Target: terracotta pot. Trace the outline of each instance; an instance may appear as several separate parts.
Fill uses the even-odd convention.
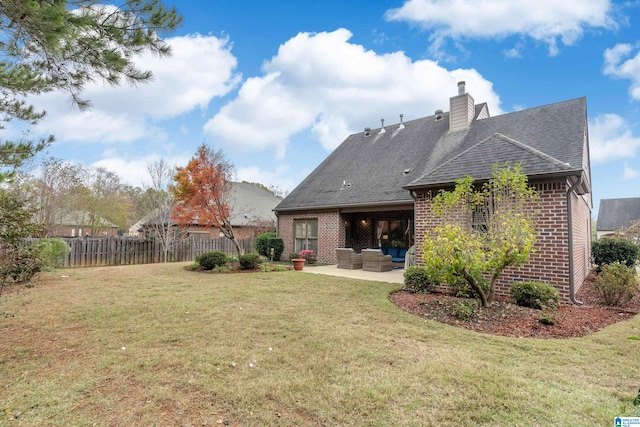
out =
[[[296,258],[298,259],[293,259],[291,260],[293,264],[294,268],[294,270],[299,271],[303,270],[304,264],[306,260],[307,259],[301,258]]]

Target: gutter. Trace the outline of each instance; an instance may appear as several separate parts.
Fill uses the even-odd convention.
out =
[[[569,255],[569,286],[570,294],[569,296],[572,303],[579,306],[584,304],[584,303],[576,299],[575,291],[574,268],[575,270],[574,261],[573,234],[572,213],[571,195],[576,187],[582,184],[583,176],[581,173],[579,179],[572,185],[570,185],[566,193],[568,221],[568,233]]]

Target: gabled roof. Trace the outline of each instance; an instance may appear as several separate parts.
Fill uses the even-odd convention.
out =
[[[631,225],[631,222],[640,219],[640,198],[620,198],[616,199],[601,199],[596,226],[597,231],[614,231],[624,227]]]
[[[529,176],[541,174],[555,173],[561,174],[571,170],[570,166],[540,151],[500,134],[496,133],[464,151],[434,169],[426,172],[423,176],[416,180],[407,187],[416,187],[423,183],[437,187],[448,184],[461,177],[459,172],[461,171],[479,181],[487,180],[491,178],[492,165],[496,163],[514,162],[518,161]]]
[[[525,173],[531,176],[560,175],[579,175],[588,170],[587,140],[586,98],[572,100],[496,116],[489,118],[486,104],[475,105],[475,119],[466,131],[449,132],[449,113],[445,113],[439,121],[432,116],[393,125],[371,130],[369,136],[364,132],[351,135],[338,147],[301,183],[276,207],[276,211],[402,204],[413,203],[409,190],[440,187],[468,174],[479,180],[490,178],[493,163],[509,161],[521,163]]]
[[[244,226],[256,221],[273,221],[275,224],[276,218],[273,209],[282,199],[253,184],[233,182],[231,193],[231,222],[232,226]]]
[[[273,209],[282,199],[255,185],[247,183],[231,182],[231,186],[230,199],[229,203],[231,208],[231,225],[235,227],[246,226],[256,222],[271,221],[275,223],[276,219]],[[168,217],[165,213],[161,213],[142,224],[145,226],[162,223],[166,222]]]
[[[92,226],[96,227],[111,228],[117,228],[117,225],[101,217],[99,217],[92,219],[90,213],[85,211],[73,211],[68,213],[61,219],[60,224],[56,224],[59,226],[84,227]]]

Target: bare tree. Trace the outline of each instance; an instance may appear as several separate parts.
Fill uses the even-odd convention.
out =
[[[49,157],[42,161],[40,175],[32,179],[29,184],[30,202],[35,210],[34,222],[42,224],[43,228],[42,233],[43,237],[50,237],[57,227],[61,226],[66,218],[71,214],[74,208],[70,202],[73,198],[73,190],[80,186],[80,179],[81,167],[54,157]]]
[[[168,261],[168,253],[171,246],[174,241],[179,235],[178,227],[174,227],[174,224],[170,217],[175,205],[174,199],[171,193],[168,191],[173,179],[176,168],[169,165],[163,158],[147,165],[147,172],[151,180],[151,185],[145,184],[141,204],[147,219],[145,223],[145,234],[149,234],[154,239],[161,243],[164,263]]]

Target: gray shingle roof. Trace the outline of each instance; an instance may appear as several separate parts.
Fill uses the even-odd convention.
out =
[[[273,209],[282,199],[253,184],[233,182],[231,194],[231,222],[232,226],[245,226],[254,221],[277,221]]]
[[[273,211],[274,207],[283,199],[274,195],[255,185],[247,183],[231,182],[230,202],[231,210],[231,225],[238,227],[245,226],[260,221],[276,221],[276,217]],[[145,226],[165,222],[167,218],[166,214],[161,214],[144,223]]]
[[[596,227],[597,231],[614,231],[620,228],[629,226],[631,222],[640,219],[640,198],[619,198],[617,199],[602,199],[600,203]]]
[[[445,113],[439,122],[432,116],[386,127],[384,133],[375,128],[367,138],[364,133],[352,134],[276,207],[276,211],[330,207],[340,207],[413,202],[408,189],[437,187],[468,174],[477,179],[485,179],[491,176],[492,165],[497,162],[520,162],[528,175],[567,174],[580,175],[589,166],[582,163],[587,159],[585,142],[587,131],[586,98],[572,100],[473,121],[468,130],[449,133],[449,113]],[[480,104],[475,107],[477,116],[487,104]],[[342,190],[343,183],[351,185]]]

